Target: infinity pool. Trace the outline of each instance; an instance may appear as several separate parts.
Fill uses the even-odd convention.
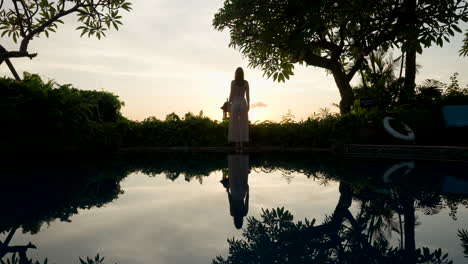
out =
[[[403,259],[423,257],[436,259],[440,248],[443,259],[465,264],[468,245],[463,246],[464,230],[468,229],[468,177],[466,164],[399,160],[376,160],[321,157],[311,154],[277,155],[255,154],[232,155],[219,154],[158,154],[135,158],[126,156],[99,162],[55,166],[47,164],[7,168],[1,175],[5,182],[1,196],[5,204],[0,225],[2,243],[11,238],[8,246],[25,246],[30,242],[38,249],[28,248],[26,254],[28,258],[42,262],[46,257],[50,263],[79,263],[79,257],[105,256],[104,263],[211,263],[219,255],[218,263],[236,263],[240,255],[253,263],[270,263],[276,256],[284,262],[297,263],[293,256],[301,256],[305,263],[315,260],[319,262],[332,259],[339,263],[351,263],[353,256],[367,254],[369,259],[388,258]],[[292,220],[280,212],[277,218],[285,217],[275,226],[276,237],[258,223],[267,216],[264,211],[282,207],[293,216]],[[316,220],[314,226],[290,227],[305,219]],[[250,246],[238,247],[227,239],[244,240]],[[13,256],[5,248],[0,250],[4,262]],[[251,258],[262,256],[264,261]]]

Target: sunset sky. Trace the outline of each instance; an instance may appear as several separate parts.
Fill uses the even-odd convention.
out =
[[[53,79],[62,84],[72,83],[76,88],[109,91],[118,95],[125,103],[122,113],[130,119],[139,120],[152,116],[162,119],[169,113],[174,112],[181,115],[189,111],[197,113],[201,110],[209,117],[218,120],[222,118],[221,106],[229,94],[229,85],[237,66],[243,67],[251,88],[251,102],[257,105],[251,111],[250,120],[281,120],[282,115],[291,110],[297,120],[304,119],[321,108],[327,107],[334,111],[339,110],[331,105],[339,102],[339,94],[332,77],[327,75],[322,68],[296,66],[295,75],[288,82],[279,84],[263,77],[261,71],[247,68],[248,62],[238,51],[228,47],[229,33],[214,31],[212,24],[213,16],[223,4],[222,0],[187,1],[177,0],[134,0],[132,13],[124,14],[123,25],[119,31],[110,31],[106,39],[98,40],[79,37],[80,33],[74,30],[77,25],[74,17],[66,19],[66,24],[60,27],[57,34],[51,35],[50,39],[42,38],[33,40],[30,47],[30,52],[39,52],[38,57],[32,60],[26,59],[14,59],[13,62],[19,72],[38,73],[46,79]],[[430,78],[448,82],[449,76],[455,72],[460,73],[460,82],[464,87],[468,81],[468,58],[461,58],[457,55],[463,39],[460,33],[442,48],[436,47],[424,50],[424,54],[418,57],[418,64],[423,65],[417,77],[418,81]],[[9,49],[13,49],[15,45],[3,37],[1,43]],[[11,76],[4,63],[0,68],[0,74]],[[467,29],[466,23],[461,29]]]

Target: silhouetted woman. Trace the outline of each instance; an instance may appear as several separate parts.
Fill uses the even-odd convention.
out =
[[[229,127],[228,142],[235,142],[236,148],[241,148],[243,142],[249,142],[248,114],[250,102],[249,91],[249,86],[248,82],[244,78],[244,73],[242,68],[238,67],[235,72],[235,77],[231,84],[229,100],[230,111],[229,112],[230,119],[229,123]]]
[[[233,218],[235,227],[239,229],[243,226],[243,218],[248,214],[249,196],[248,176],[249,172],[249,156],[245,155],[228,155],[229,182],[227,188],[228,198],[230,206],[230,213]]]

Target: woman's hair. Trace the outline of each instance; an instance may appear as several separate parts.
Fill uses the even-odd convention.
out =
[[[242,68],[240,67],[238,67],[235,72],[235,76],[234,81],[235,79],[236,84],[240,86],[244,84],[244,72]]]
[[[241,216],[234,216],[233,218],[235,227],[238,229],[241,229],[243,225],[243,217]]]

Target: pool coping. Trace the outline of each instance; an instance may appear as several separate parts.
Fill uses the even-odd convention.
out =
[[[433,160],[456,161],[468,161],[468,147],[454,146],[435,146],[413,145],[377,145],[355,144],[347,144],[334,148],[291,147],[270,146],[258,147],[244,147],[241,152],[246,153],[277,152],[311,152],[336,154],[353,157],[365,157],[410,159]],[[116,152],[120,153],[151,152],[210,152],[229,153],[236,152],[235,147],[129,147],[121,148]]]
[[[435,146],[413,145],[375,145],[353,144],[348,144],[343,146],[343,149],[339,152],[346,156],[359,157],[397,158],[427,160],[459,161],[468,161],[468,147],[454,146]]]
[[[237,148],[231,147],[129,147],[125,148],[120,148],[117,152],[235,152]],[[242,152],[327,152],[331,153],[334,152],[334,148],[320,148],[298,147],[279,147],[273,146],[271,147],[246,147],[242,148]]]

